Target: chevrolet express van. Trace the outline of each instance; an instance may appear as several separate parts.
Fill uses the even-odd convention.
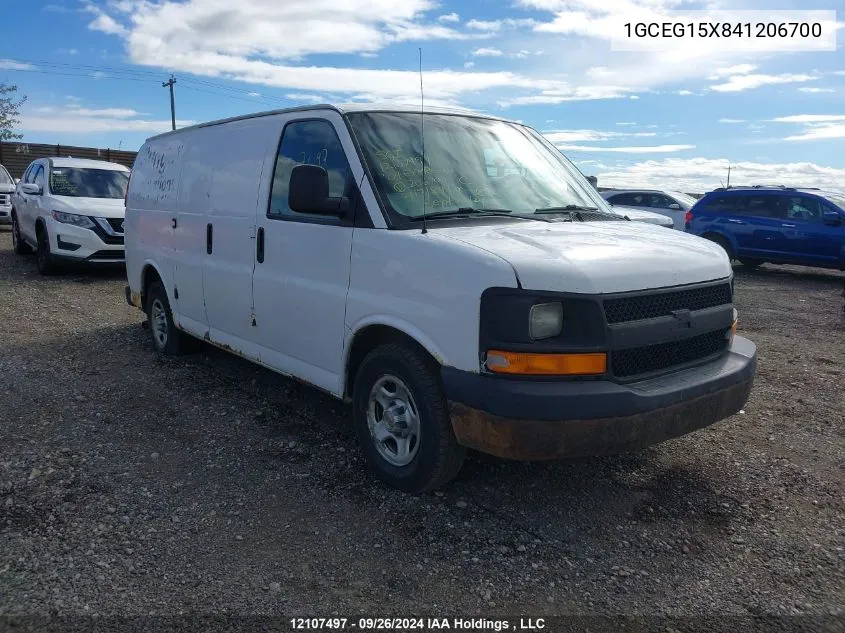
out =
[[[416,493],[439,487],[459,472],[467,447],[505,458],[538,460],[632,450],[693,431],[736,413],[748,399],[756,364],[755,344],[736,334],[732,270],[723,248],[701,238],[630,220],[614,213],[578,170],[534,129],[498,118],[443,110],[416,111],[368,106],[340,107],[321,105],[257,114],[194,126],[148,139],[136,157],[127,194],[126,225],[127,302],[147,312],[153,345],[162,353],[180,353],[194,336],[350,402],[353,421],[363,453],[375,473],[394,487]]]

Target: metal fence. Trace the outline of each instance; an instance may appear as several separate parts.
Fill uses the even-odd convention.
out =
[[[135,159],[137,152],[63,145],[39,144],[20,142],[1,142],[0,147],[0,163],[9,171],[13,178],[20,178],[28,165],[35,159],[50,157],[68,157],[100,160],[122,164],[131,168]]]

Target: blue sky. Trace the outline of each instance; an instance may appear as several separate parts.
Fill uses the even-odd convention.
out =
[[[768,0],[717,0],[705,3],[690,0],[245,0],[46,0],[3,3],[6,28],[0,50],[0,81],[17,84],[27,98],[20,127],[26,141],[137,149],[146,137],[170,128],[169,96],[161,84],[171,72],[176,76],[176,112],[179,125],[312,102],[386,101],[418,103],[418,47],[422,48],[427,103],[466,107],[522,121],[543,132],[587,173],[597,175],[601,185],[654,186],[700,191],[720,185],[731,162],[733,182],[774,182],[845,189],[845,9],[839,12],[838,50],[834,52],[726,52],[718,42],[701,39],[676,52],[613,52],[610,43],[613,17],[674,9],[835,9],[839,0]]]

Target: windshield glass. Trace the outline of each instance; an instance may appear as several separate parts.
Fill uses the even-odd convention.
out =
[[[671,192],[671,195],[683,205],[687,208],[691,208],[697,202],[696,199],[682,192]]]
[[[13,180],[7,170],[0,164],[0,184],[14,184]]]
[[[441,213],[465,208],[509,210],[516,214],[530,214],[539,209],[572,205],[597,208],[609,213],[610,209],[580,172],[555,149],[523,126],[506,122],[466,116],[436,114],[386,113],[350,113],[348,118],[373,176],[375,186],[393,219],[400,221],[420,217],[423,213],[423,179],[425,187],[425,213]],[[425,174],[422,169],[421,119],[424,119],[425,155]]]
[[[53,195],[76,197],[105,198],[124,198],[128,184],[129,176],[127,172],[116,170],[81,168],[53,167],[50,173],[50,188]]]
[[[845,195],[833,194],[826,193],[821,196],[834,204],[842,210],[845,211]]]

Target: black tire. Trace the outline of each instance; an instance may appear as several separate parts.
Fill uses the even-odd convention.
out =
[[[380,479],[392,486],[408,493],[417,494],[435,489],[445,484],[457,475],[464,461],[466,449],[458,444],[452,428],[448,407],[442,387],[437,364],[420,350],[409,344],[394,343],[380,346],[369,353],[360,365],[355,380],[352,399],[354,424],[360,445],[369,466]],[[383,380],[390,381],[390,377],[398,378],[408,390],[418,418],[418,446],[412,460],[405,465],[395,465],[383,457],[370,430],[368,415],[371,390]]]
[[[21,255],[29,255],[32,251],[31,247],[23,240],[17,218],[16,212],[13,209],[12,214],[12,233],[13,249],[16,254]]]
[[[166,355],[178,356],[190,351],[193,340],[190,336],[178,329],[174,324],[167,294],[162,284],[157,281],[151,284],[146,293],[146,311],[149,322],[149,329],[154,348],[159,352]],[[163,330],[157,328],[157,324],[163,326]]]
[[[59,273],[59,268],[52,256],[50,249],[49,238],[46,229],[40,228],[37,232],[37,248],[36,252],[37,258],[37,268],[40,274],[46,276],[51,276]]]
[[[724,249],[728,256],[731,261],[735,259],[732,247],[727,239],[720,235],[710,233],[712,234],[705,234],[705,238],[719,245]]]
[[[757,268],[764,263],[762,260],[753,259],[749,258],[740,258],[739,260],[742,265],[749,270],[753,270]]]

